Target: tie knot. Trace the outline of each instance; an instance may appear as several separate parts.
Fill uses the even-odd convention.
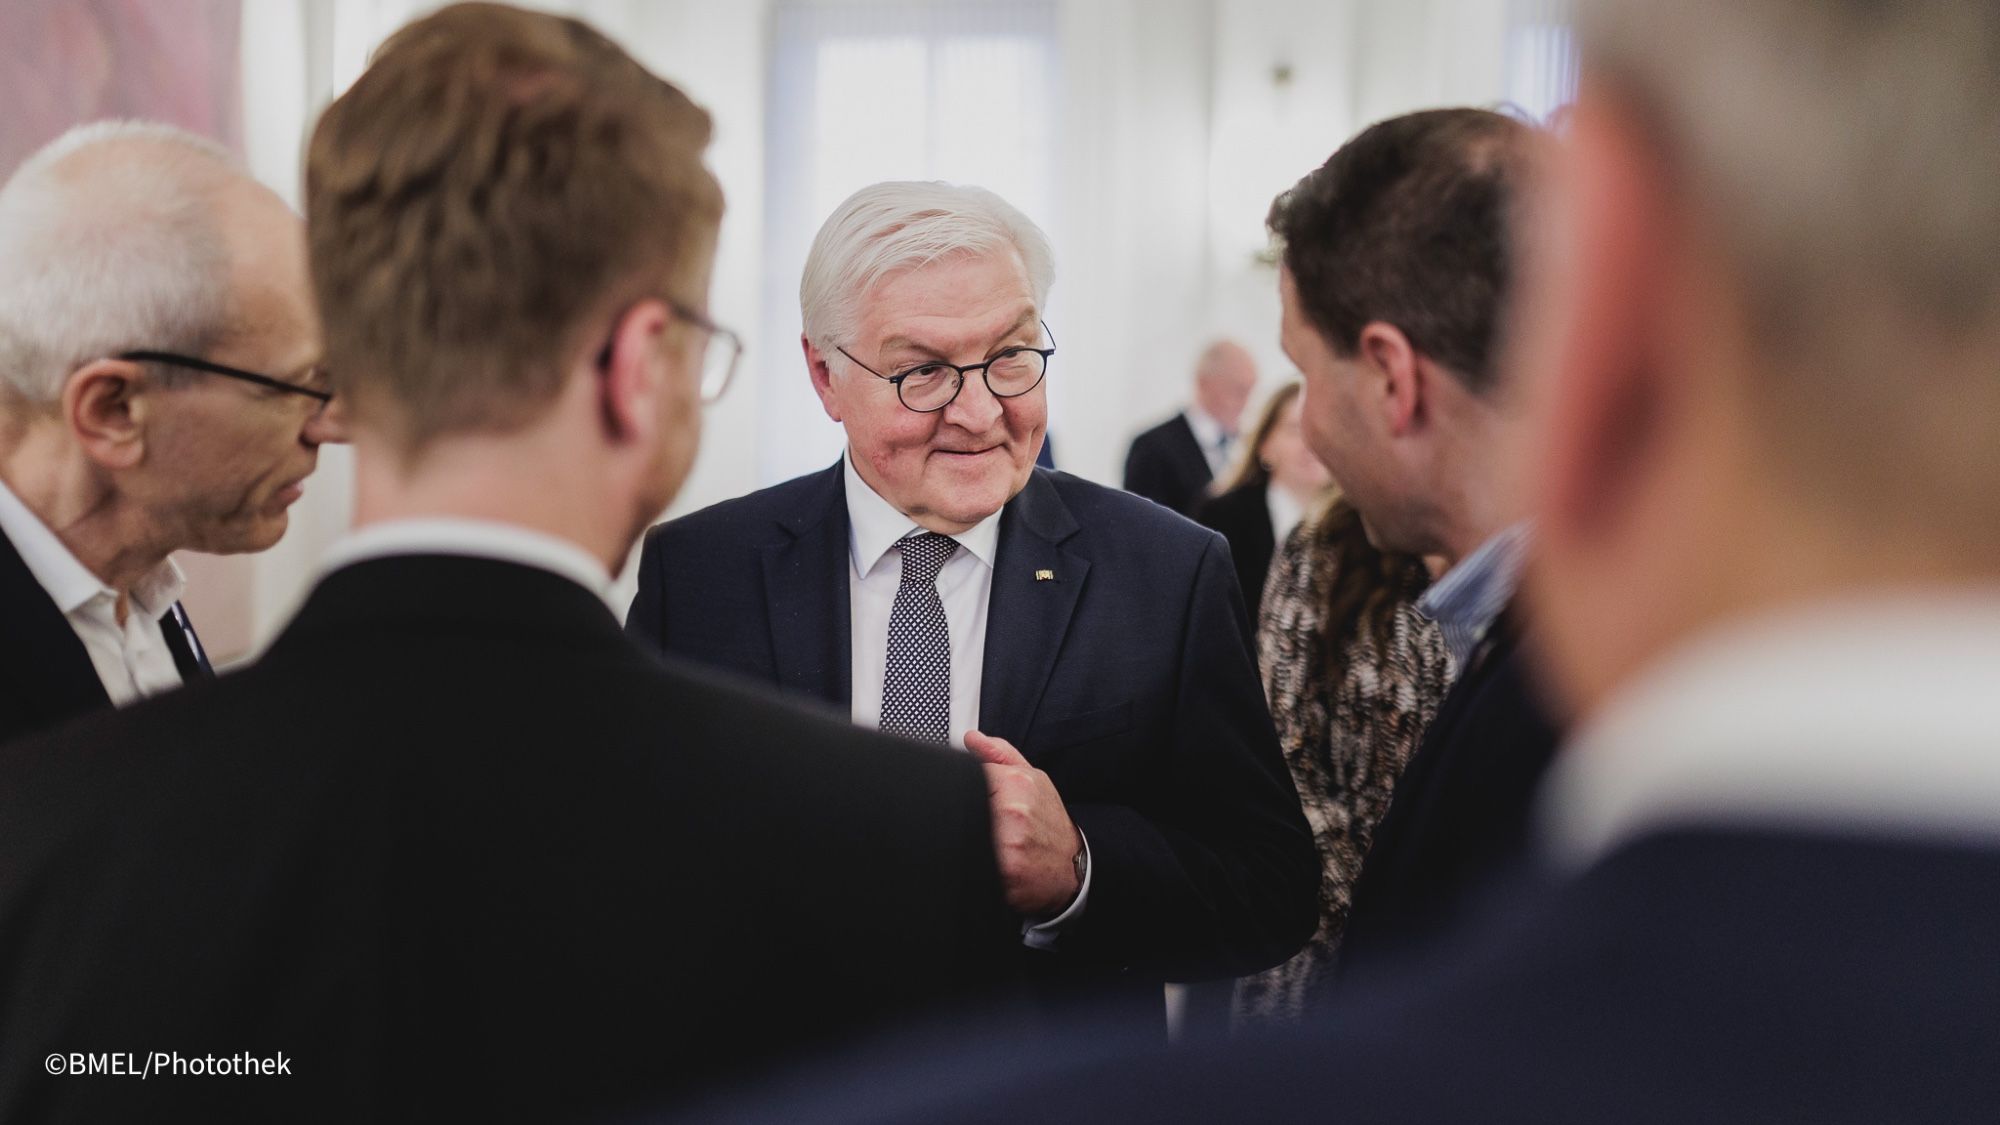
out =
[[[944,563],[958,546],[955,539],[933,532],[924,532],[901,539],[898,544],[903,560],[903,580],[933,581]]]

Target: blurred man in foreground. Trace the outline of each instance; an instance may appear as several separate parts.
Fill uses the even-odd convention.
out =
[[[872,1120],[1069,1121],[1948,1122],[1989,1120],[2000,1101],[2000,972],[2000,690],[2000,328],[2000,149],[1968,140],[2000,133],[2000,5],[1947,0],[1859,6],[1807,0],[1596,0],[1579,14],[1587,76],[1559,173],[1554,242],[1535,305],[1528,369],[1550,375],[1539,408],[1538,563],[1529,576],[1547,664],[1580,722],[1544,792],[1542,879],[1424,965],[1351,996],[1316,1031],[1193,1054],[1121,1054],[1086,1045],[997,1074],[971,1062],[952,1095]],[[1782,64],[1747,44],[1794,44]]]
[[[307,275],[304,229],[297,215],[214,143],[163,125],[107,121],[73,130],[28,159],[0,191],[0,617],[8,626],[0,651],[0,743],[82,713],[130,703],[214,674],[179,600],[186,581],[170,555],[181,549],[225,553],[263,550],[278,542],[323,441],[338,440]]]
[[[314,131],[306,172],[313,278],[356,444],[358,529],[263,662],[238,676],[55,731],[0,756],[0,1119],[21,1120],[596,1120],[973,987],[1000,970],[1014,938],[1002,905],[981,770],[964,756],[902,744],[659,664],[624,637],[603,599],[612,571],[689,471],[705,396],[721,392],[735,355],[705,309],[722,196],[702,162],[708,116],[583,23],[491,5],[459,5],[395,34]],[[262,1069],[255,1079],[164,1069],[146,1079],[68,1074],[67,1053],[110,1050],[245,1057]]]

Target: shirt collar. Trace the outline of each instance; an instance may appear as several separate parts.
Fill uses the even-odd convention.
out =
[[[1189,406],[1184,413],[1187,421],[1198,443],[1204,451],[1216,448],[1226,432],[1221,422],[1208,414],[1198,406]]]
[[[879,495],[860,477],[849,456],[843,456],[843,475],[850,530],[850,556],[857,575],[867,575],[902,538],[925,530]],[[994,565],[1001,512],[996,511],[966,531],[951,537],[990,569]]]
[[[69,615],[99,596],[107,597],[115,604],[117,593],[80,562],[55,533],[4,482],[0,480],[0,526],[31,573],[63,614]],[[132,607],[153,620],[165,615],[185,591],[185,575],[170,556],[136,582],[130,592]]]
[[[1521,565],[1531,538],[1531,526],[1523,521],[1496,533],[1434,583],[1417,602],[1417,611],[1438,625],[1457,669],[1465,669],[1473,651],[1515,594]]]
[[[428,517],[391,520],[362,527],[335,544],[329,551],[321,569],[326,573],[355,563],[383,557],[437,554],[492,559],[541,569],[569,579],[609,602],[613,579],[602,562],[572,541],[506,522],[464,518]]]
[[[2000,586],[1981,590],[1825,605],[1719,630],[1680,649],[1619,693],[1568,743],[1549,774],[1540,810],[1543,843],[1553,859],[1567,866],[1584,866],[1646,830],[1678,822],[1782,824],[2000,843],[2000,691],[1995,691],[1995,653],[2000,653]]]

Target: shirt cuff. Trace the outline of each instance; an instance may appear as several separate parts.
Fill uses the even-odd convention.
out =
[[[1053,950],[1063,928],[1076,920],[1084,911],[1092,882],[1093,866],[1087,838],[1079,827],[1078,832],[1083,854],[1083,874],[1079,890],[1075,898],[1061,913],[1044,922],[1023,925],[1022,937],[1024,945],[1039,950]]]

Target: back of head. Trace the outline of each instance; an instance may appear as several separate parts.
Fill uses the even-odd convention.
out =
[[[1691,212],[1716,232],[1757,357],[1756,385],[1744,388],[1777,470],[1795,492],[1875,518],[1918,516],[1932,527],[2000,546],[2000,494],[1986,484],[2000,477],[2000,173],[2000,14],[1991,0],[1911,0],[1874,4],[1795,0],[1596,0],[1578,13],[1590,83],[1615,97],[1650,130],[1664,171]]]
[[[1295,284],[1301,308],[1337,355],[1352,356],[1363,326],[1378,321],[1393,325],[1424,353],[1483,395],[1497,383],[1495,359],[1505,300],[1515,272],[1510,235],[1515,195],[1524,177],[1534,130],[1517,120],[1482,109],[1441,109],[1414,113],[1377,123],[1344,144],[1325,164],[1275,201],[1267,223],[1283,245],[1283,263]]]
[[[860,300],[879,280],[953,256],[1016,253],[1025,269],[1037,308],[1044,306],[1053,277],[1053,256],[1046,236],[1030,219],[997,195],[982,188],[937,182],[884,182],[861,189],[845,200],[823,224],[808,254],[800,289],[804,336],[826,352],[845,342],[856,325]]]
[[[29,158],[0,189],[0,406],[48,408],[60,397],[67,375],[87,363],[137,348],[202,355],[231,328],[231,256],[219,206],[223,192],[248,180],[227,151],[207,140],[165,125],[118,120],[74,128]]]
[[[366,73],[326,112],[312,138],[307,162],[307,206],[313,276],[325,325],[326,353],[354,423],[414,452],[442,434],[512,431],[534,420],[554,401],[573,366],[621,308],[644,297],[664,297],[698,310],[704,301],[722,203],[719,186],[701,162],[711,128],[706,113],[582,22],[483,2],[450,6],[401,30],[382,46]]]

